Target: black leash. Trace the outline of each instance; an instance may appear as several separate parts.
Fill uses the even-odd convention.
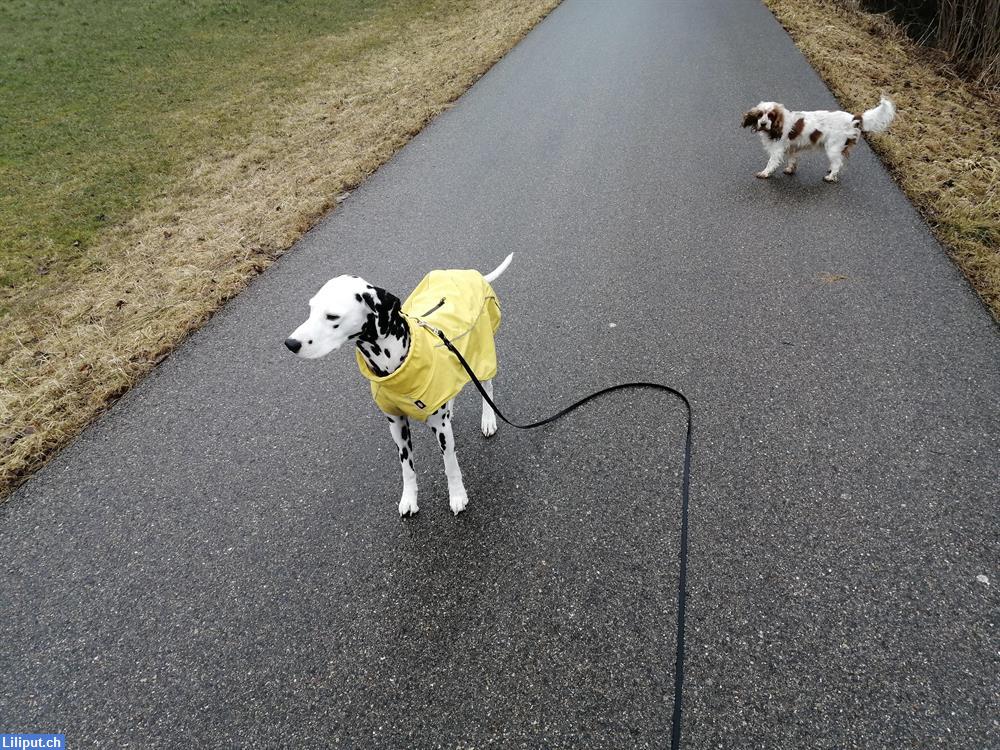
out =
[[[692,408],[686,396],[678,390],[662,384],[649,382],[631,382],[607,387],[580,399],[552,416],[534,423],[522,425],[509,420],[497,407],[464,357],[442,331],[421,321],[419,322],[438,336],[449,350],[456,356],[483,398],[503,421],[517,429],[533,429],[555,421],[585,404],[605,394],[624,389],[651,389],[670,393],[681,400],[686,410],[685,450],[682,481],[680,560],[678,588],[678,614],[677,618],[675,676],[671,740],[671,750],[679,750],[680,746],[683,690],[686,587],[688,552],[688,519],[692,441]]]

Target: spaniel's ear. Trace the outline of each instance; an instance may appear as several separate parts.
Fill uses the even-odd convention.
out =
[[[769,130],[769,134],[772,139],[776,140],[780,139],[783,133],[784,121],[784,109],[779,105],[772,109],[770,113],[771,125]]]
[[[744,114],[741,127],[744,128],[754,126],[762,114],[761,110],[754,108]]]

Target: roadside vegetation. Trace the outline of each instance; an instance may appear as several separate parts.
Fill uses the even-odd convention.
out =
[[[287,248],[344,192],[357,185],[469,86],[557,4],[556,0],[232,0],[63,3],[56,0],[9,0],[0,5],[0,319],[0,498],[47,459]]]
[[[137,3],[102,1],[79,3],[45,0],[9,0],[0,5],[0,69],[4,78],[0,93],[0,146],[5,194],[0,209],[0,251],[3,262],[0,286],[20,287],[78,260],[89,266],[104,260],[95,240],[107,226],[119,224],[158,191],[164,191],[190,161],[223,144],[237,145],[253,127],[273,127],[282,102],[291,100],[294,88],[322,62],[298,55],[289,66],[279,63],[295,46],[366,23],[390,4],[384,0],[345,0],[326,4],[304,0],[281,3],[224,1],[180,3],[167,0]]]
[[[944,39],[965,39],[966,57],[959,58],[945,50],[921,44],[889,15],[864,12],[856,0],[764,0],[847,110],[858,112],[884,93],[895,99],[900,112],[888,133],[866,137],[995,316],[1000,321],[1000,92],[998,88],[995,37],[989,30],[983,32],[984,43],[975,43],[974,23],[980,23],[991,13],[995,25],[1000,4],[997,0],[939,0],[954,14],[967,5],[970,15],[946,23],[967,30],[948,32]]]
[[[1000,85],[1000,0],[839,0],[848,7],[885,14],[900,25],[909,37],[924,45],[935,47],[945,53],[950,61],[961,74],[977,83],[995,87]]]

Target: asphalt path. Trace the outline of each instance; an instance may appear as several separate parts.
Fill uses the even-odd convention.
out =
[[[756,138],[738,128],[741,111],[763,98],[803,109],[837,104],[766,8],[756,2],[606,2],[567,0],[457,102],[0,509],[0,731],[64,731],[73,747],[445,747],[665,747],[670,732],[684,411],[669,395],[618,393],[540,431],[479,436],[477,398],[466,392],[457,407],[459,454],[471,500],[468,512],[452,518],[440,459],[428,435],[416,436],[421,514],[404,522],[395,515],[400,485],[393,443],[348,352],[310,363],[289,356],[280,342],[305,317],[307,297],[329,276],[352,272],[403,295],[431,268],[492,268],[512,249],[516,260],[496,285],[504,310],[496,398],[513,417],[531,421],[596,388],[625,380],[659,380],[686,391],[695,423],[683,737],[685,748],[983,748],[1000,746],[996,620],[1000,372],[996,326],[883,168],[864,144],[853,153],[840,185],[823,184],[824,159],[805,158],[795,178],[753,179],[765,160]]]

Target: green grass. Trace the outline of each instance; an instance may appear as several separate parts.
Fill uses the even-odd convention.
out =
[[[147,0],[139,6],[126,0],[0,0],[0,274],[0,499],[130,387],[331,208],[335,196],[358,185],[464,91],[556,4],[557,0],[203,0]]]
[[[379,0],[5,0],[0,3],[0,292],[75,264],[87,267],[101,262],[87,253],[101,229],[122,221],[193,161],[217,148],[237,144],[255,128],[266,127],[280,104],[309,73],[296,51],[312,39],[346,30],[385,10],[404,15],[420,12],[434,3]]]

